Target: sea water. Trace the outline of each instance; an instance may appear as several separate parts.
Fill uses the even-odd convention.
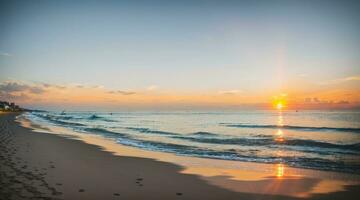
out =
[[[360,112],[320,111],[260,111],[212,112],[178,112],[172,111],[170,112],[48,112],[28,112],[23,115],[33,122],[43,125],[60,126],[82,134],[96,134],[115,141],[120,144],[153,151],[159,151],[173,153],[178,155],[251,162],[284,164],[295,167],[353,173],[360,174]]]

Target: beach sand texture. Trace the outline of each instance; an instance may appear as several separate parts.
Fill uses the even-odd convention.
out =
[[[241,199],[304,199],[289,196],[235,192],[209,184],[198,176],[180,173],[184,169],[177,165],[152,159],[121,156],[116,156],[95,145],[87,144],[81,141],[52,134],[34,132],[30,129],[21,126],[15,120],[16,114],[0,114],[0,199],[132,199]],[[357,199],[360,193],[359,186],[349,186],[346,191],[311,196],[307,199]],[[290,183],[289,190],[293,187]]]

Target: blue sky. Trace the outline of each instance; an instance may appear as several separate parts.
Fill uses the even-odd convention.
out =
[[[100,85],[110,89],[135,90],[153,87],[168,91],[201,93],[227,90],[258,91],[268,90],[281,91],[297,79],[313,82],[328,81],[360,75],[360,16],[358,12],[360,4],[353,1],[290,1],[135,1],[1,1],[0,24],[0,81],[11,80],[57,84],[77,84]]]

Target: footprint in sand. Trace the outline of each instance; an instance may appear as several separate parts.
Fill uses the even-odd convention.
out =
[[[144,185],[140,183],[142,182],[140,181],[143,181],[143,178],[137,178],[136,181],[137,179],[136,184],[137,182],[138,186],[142,187]]]

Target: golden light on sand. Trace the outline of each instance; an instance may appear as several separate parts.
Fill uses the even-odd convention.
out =
[[[280,164],[276,164],[276,175],[279,179],[280,178],[284,176],[284,172],[285,168],[283,164],[279,163]]]

